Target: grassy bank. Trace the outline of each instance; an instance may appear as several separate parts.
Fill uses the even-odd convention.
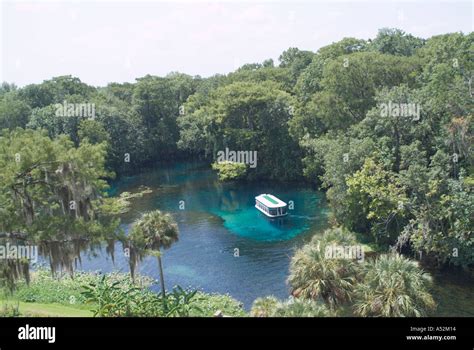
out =
[[[42,303],[35,303],[19,301],[14,299],[0,299],[0,315],[5,316],[14,316],[37,317],[91,317],[94,315],[91,311],[79,306],[68,306],[57,303],[52,303],[48,304]]]
[[[163,310],[163,299],[148,288],[155,282],[148,278],[138,277],[135,283],[131,282],[127,274],[114,273],[105,275],[93,273],[76,273],[73,278],[67,275],[53,278],[48,270],[40,270],[32,273],[30,283],[20,281],[13,293],[4,291],[0,296],[0,316],[65,317],[120,316],[150,316],[154,317],[169,316],[213,317],[218,313],[228,316],[243,316],[247,315],[239,302],[228,295],[211,294],[200,291],[176,289],[168,293],[166,310]]]

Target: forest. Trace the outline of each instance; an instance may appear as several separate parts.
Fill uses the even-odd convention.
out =
[[[111,197],[106,193],[111,180],[139,173],[169,160],[198,159],[208,162],[222,181],[308,183],[326,193],[331,212],[330,222],[333,229],[326,236],[350,232],[385,251],[395,251],[407,257],[417,256],[431,266],[461,269],[472,275],[474,263],[474,174],[473,139],[474,99],[474,34],[452,33],[422,39],[398,29],[382,28],[375,38],[367,40],[348,37],[312,52],[292,47],[281,53],[278,62],[268,59],[260,63],[248,63],[228,74],[203,77],[173,72],[164,77],[148,75],[136,79],[135,83],[110,83],[104,87],[91,86],[72,76],[62,76],[20,88],[4,81],[0,89],[0,242],[26,242],[38,245],[40,254],[50,260],[52,270],[74,271],[76,260],[85,247],[105,245],[113,256],[113,242],[120,241],[131,251],[130,265],[132,271],[145,252],[146,230],[135,229],[129,238],[119,228],[120,214],[126,212],[134,194]],[[331,308],[351,299],[342,285],[332,286],[332,292],[306,286],[305,256],[311,256],[311,245],[295,254],[289,277],[294,296],[312,299],[318,294]],[[0,284],[12,289],[21,278],[29,278],[28,262],[0,261]],[[258,153],[258,166],[217,162],[218,153],[229,149]],[[358,315],[378,314],[366,305],[357,304]],[[150,218],[142,220],[157,220],[168,228],[174,226],[170,218]],[[355,287],[354,295],[367,293],[371,286]],[[382,258],[371,263],[376,270],[386,263]],[[265,307],[278,304],[276,300],[260,300]],[[287,315],[280,305],[276,315]],[[312,316],[321,312],[315,305]],[[423,303],[432,304],[427,296]]]

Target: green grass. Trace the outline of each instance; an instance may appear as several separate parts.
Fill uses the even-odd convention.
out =
[[[68,306],[72,304],[82,304],[85,300],[81,293],[81,285],[94,281],[97,277],[92,274],[78,273],[72,278],[68,275],[61,276],[61,278],[53,278],[48,270],[40,270],[31,273],[31,281],[29,285],[23,280],[17,284],[14,294],[11,298],[25,302],[34,303],[49,304],[56,303]]]
[[[52,303],[48,304],[42,303],[32,303],[15,300],[11,299],[5,300],[0,299],[0,304],[3,308],[6,304],[12,307],[19,307],[19,311],[21,316],[44,317],[92,317],[93,313],[89,310],[85,309],[84,305],[72,306],[68,306],[57,303]]]
[[[24,280],[18,282],[15,290],[11,293],[4,291],[0,295],[0,316],[10,317],[17,316],[46,317],[92,317],[96,308],[95,300],[87,304],[87,298],[81,293],[85,290],[83,286],[92,283],[97,284],[102,276],[92,273],[77,272],[73,278],[67,275],[63,275],[59,278],[53,278],[49,270],[41,269],[31,274],[31,280],[28,285]],[[199,317],[212,317],[219,309],[225,316],[246,316],[246,312],[241,307],[240,303],[228,295],[210,294],[199,291],[193,301],[193,307],[190,316]],[[146,294],[154,294],[146,287],[154,281],[146,277],[141,277],[141,283],[144,293],[138,293],[132,298],[139,298],[130,300],[140,305],[142,304],[140,297]],[[130,276],[119,273],[112,273],[107,275],[110,281],[120,281]],[[121,283],[126,288],[126,282]]]
[[[99,278],[96,274],[79,272],[72,278],[68,275],[64,275],[59,278],[53,278],[49,270],[41,269],[31,273],[31,280],[28,285],[23,279],[17,285],[13,293],[3,292],[0,296],[0,315],[5,307],[9,305],[9,309],[19,307],[20,316],[45,317],[93,317],[92,313],[93,305],[86,304],[84,296],[81,293],[82,289],[82,285],[95,281]],[[11,316],[8,312],[6,316]]]

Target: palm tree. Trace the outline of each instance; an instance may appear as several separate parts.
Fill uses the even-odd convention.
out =
[[[335,314],[326,305],[316,301],[294,298],[290,298],[284,301],[279,300],[273,296],[266,296],[268,297],[258,298],[253,303],[250,315],[254,317],[319,317],[334,316]]]
[[[165,286],[161,254],[161,249],[168,249],[172,244],[178,240],[179,231],[176,223],[170,214],[165,214],[158,210],[154,210],[145,214],[134,223],[129,237],[130,251],[130,265],[132,278],[134,278],[134,272],[136,264],[143,259],[144,255],[156,255],[158,261],[158,265],[160,273],[160,282],[163,300],[165,296]]]
[[[254,317],[270,317],[274,312],[279,303],[279,301],[276,297],[272,296],[267,296],[265,297],[257,298],[253,303],[252,307],[250,311],[250,315]]]
[[[278,304],[272,316],[277,317],[322,317],[335,316],[336,314],[324,304],[313,300],[304,300],[295,298],[291,299],[291,298],[285,302]]]
[[[320,298],[333,308],[351,299],[352,290],[357,278],[358,268],[357,264],[353,260],[333,259],[326,257],[325,252],[325,248],[334,244],[347,245],[355,243],[355,238],[353,234],[339,228],[333,228],[325,231],[322,236],[315,236],[312,241],[296,252],[291,261],[288,282],[292,289],[292,296],[315,300]]]
[[[291,261],[288,282],[292,289],[292,296],[315,300],[321,298],[333,308],[347,301],[351,300],[351,293],[356,280],[357,270],[356,263],[350,260],[334,259],[326,258],[324,250],[324,246],[320,246],[318,241],[313,241],[297,251]]]
[[[340,226],[336,226],[326,229],[321,236],[317,235],[313,237],[313,241],[317,241],[323,244],[331,244],[335,243],[343,245],[352,245],[357,243],[356,237],[354,233]]]
[[[401,317],[414,316],[419,317],[427,314],[427,312],[435,308],[435,303],[428,290],[431,285],[431,276],[419,267],[417,262],[408,259],[397,254],[385,254],[372,261],[368,262],[365,267],[365,277],[364,282],[358,285],[355,289],[355,299],[354,310],[357,315],[364,316]]]

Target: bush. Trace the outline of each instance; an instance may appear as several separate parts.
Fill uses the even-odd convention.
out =
[[[277,308],[272,316],[279,317],[324,317],[333,316],[334,314],[326,305],[310,300],[294,299],[290,299],[283,303],[278,304]]]
[[[296,298],[290,298],[285,301],[281,301],[270,295],[269,297],[259,298],[254,301],[251,311],[251,316],[258,317],[326,317],[336,315],[327,306],[316,301]]]
[[[212,317],[217,311],[221,311],[225,316],[243,316],[245,313],[238,302],[226,295],[208,294],[190,289],[184,289],[179,286],[176,287],[164,297],[160,294],[156,294],[148,289],[143,287],[136,287],[129,278],[114,281],[103,275],[99,281],[85,285],[83,295],[86,299],[86,302],[95,306],[93,310],[94,316],[111,317],[131,316],[136,317]]]
[[[19,305],[14,305],[4,304],[0,309],[0,317],[17,317],[21,316],[21,314],[19,310]]]
[[[40,269],[32,273],[29,285],[23,280],[18,283],[17,288],[14,294],[15,298],[24,302],[49,303],[59,303],[64,305],[77,303],[79,304],[84,302],[84,299],[81,294],[80,286],[85,283],[93,280],[97,277],[92,274],[78,273],[72,278],[68,275],[63,275],[56,278],[52,277],[50,271],[44,269]]]
[[[149,278],[141,276],[136,276],[134,284],[129,275],[120,273],[101,274],[81,272],[76,273],[72,279],[69,275],[62,275],[54,279],[49,270],[41,269],[32,273],[29,286],[25,281],[20,281],[12,299],[17,301],[49,304],[56,303],[87,309],[91,309],[95,316],[112,317],[130,316],[143,317],[181,317],[185,316],[202,317],[212,317],[219,311],[226,316],[245,316],[246,312],[242,308],[242,304],[228,295],[210,294],[195,290],[182,288],[178,286],[168,293],[165,299],[148,288],[155,282]],[[14,310],[5,308],[0,314],[10,315]]]
[[[14,294],[14,298],[20,301],[27,302],[43,303],[47,304],[52,303],[58,303],[64,305],[77,305],[84,304],[86,299],[82,293],[82,286],[98,282],[102,275],[97,273],[80,272],[76,272],[72,278],[69,274],[61,274],[55,277],[52,276],[50,271],[45,269],[39,269],[31,274],[31,282],[28,284],[23,280],[18,283],[17,288]],[[129,278],[128,275],[117,273],[107,274],[109,281],[115,281]],[[137,282],[143,286],[151,286],[152,280],[144,277],[140,277]]]
[[[290,273],[288,281],[292,289],[292,296],[315,300],[321,299],[325,302],[333,309],[346,302],[351,300],[351,294],[358,277],[359,264],[352,260],[335,258],[327,258],[325,248],[333,244],[342,245],[352,245],[356,242],[354,234],[339,228],[333,228],[325,231],[321,237],[315,236],[312,241],[304,246],[296,252],[290,263]]]
[[[133,284],[129,276],[114,280],[106,275],[102,275],[97,281],[93,281],[83,285],[81,294],[87,304],[91,304],[94,316],[105,317],[136,316],[152,316],[157,313],[161,313],[162,308],[160,305],[157,311],[157,306],[155,302],[156,298],[152,296],[152,292],[144,288]]]
[[[358,284],[355,289],[355,299],[354,310],[357,315],[362,316],[407,317],[415,317],[426,316],[429,311],[434,310],[435,303],[429,291],[431,284],[431,276],[420,268],[417,263],[397,254],[383,254],[375,260],[367,262],[364,267],[365,272],[364,281]]]
[[[216,162],[212,164],[212,169],[218,171],[219,180],[224,182],[227,181],[237,180],[243,178],[246,174],[247,170],[247,166],[243,163],[226,161],[222,162]]]
[[[250,313],[251,316],[256,317],[268,317],[272,316],[280,301],[275,297],[273,296],[268,296],[261,298],[257,298],[253,303]]]
[[[233,298],[229,295],[225,294],[210,294],[202,292],[198,292],[192,303],[197,307],[190,314],[190,316],[201,317],[210,317],[215,316],[216,312],[221,311],[224,316],[228,316],[241,317],[248,315],[243,309],[241,303]]]

